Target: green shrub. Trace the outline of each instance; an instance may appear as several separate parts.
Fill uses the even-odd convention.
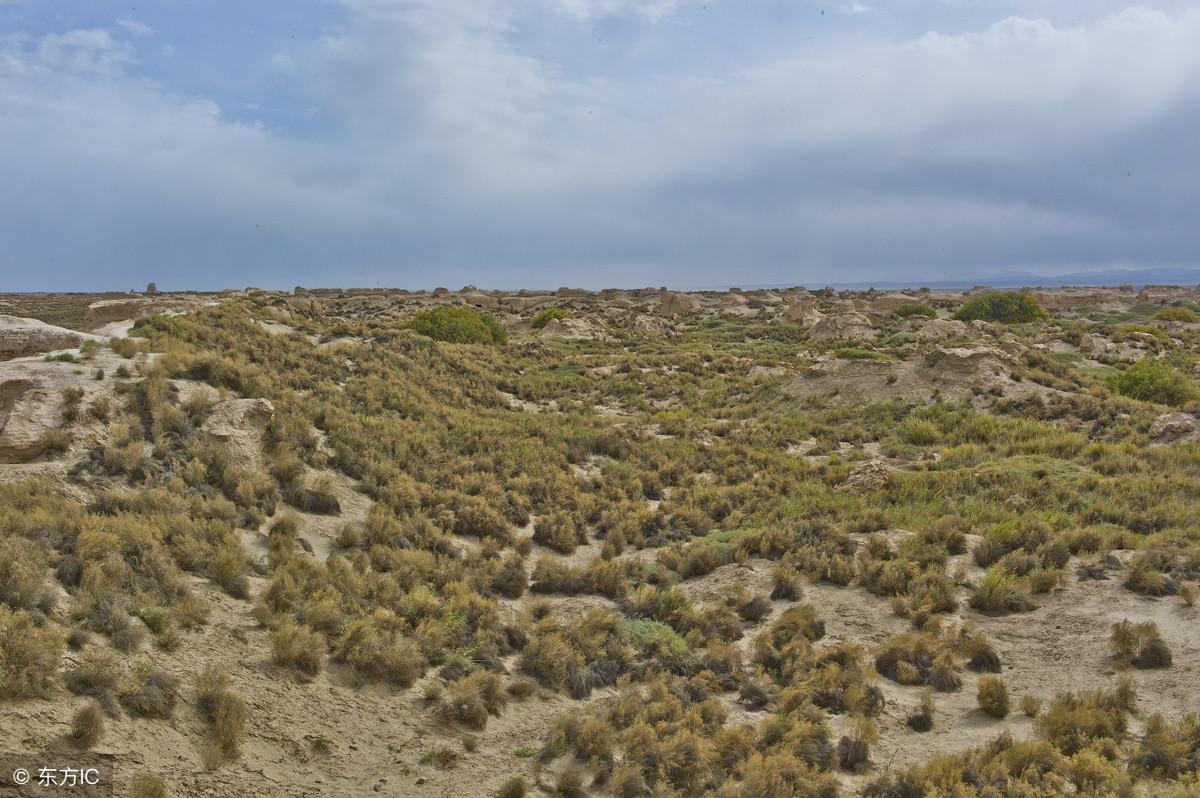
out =
[[[1135,399],[1169,405],[1179,405],[1200,397],[1200,390],[1186,375],[1154,357],[1148,355],[1120,372],[1109,377],[1107,381],[1110,388],[1121,395]]]
[[[1047,320],[1049,315],[1033,296],[1017,292],[988,292],[968,300],[956,311],[953,318],[964,321],[979,320],[1009,324],[1014,323],[1023,323]]]
[[[1200,317],[1190,309],[1185,307],[1180,306],[1178,307],[1165,307],[1158,311],[1153,317],[1155,320],[1164,321],[1190,323],[1195,323],[1200,322]]]
[[[927,304],[916,302],[899,305],[893,312],[897,316],[904,318],[919,316],[930,318],[936,318],[937,314],[936,310]]]
[[[542,329],[553,320],[566,319],[572,318],[574,314],[568,309],[557,307],[550,307],[539,312],[532,318],[532,327],[535,329]]]
[[[442,306],[418,312],[408,323],[407,327],[422,335],[441,341],[452,343],[475,343],[504,345],[507,341],[507,334],[502,325],[493,316],[471,308],[458,306]]]

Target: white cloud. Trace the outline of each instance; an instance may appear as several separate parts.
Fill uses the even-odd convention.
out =
[[[117,19],[116,24],[127,32],[136,37],[142,37],[151,36],[156,33],[155,29],[139,21],[126,19]]]
[[[39,72],[117,74],[131,59],[131,51],[128,46],[113,39],[109,31],[102,29],[78,29],[60,33],[52,33],[35,40],[28,37],[10,38],[4,55],[9,68],[26,72]]]
[[[68,260],[73,252],[201,265],[250,258],[297,270],[348,257],[361,269],[459,267],[464,282],[489,283],[469,269],[492,263],[510,286],[562,263],[599,284],[612,274],[659,284],[676,275],[719,274],[734,261],[757,267],[763,282],[802,263],[847,274],[955,271],[967,266],[1058,265],[1127,257],[1159,262],[1197,251],[1199,234],[1185,217],[1200,165],[1191,149],[1188,113],[1200,117],[1200,9],[1172,15],[1137,7],[1071,26],[1018,15],[969,32],[937,32],[901,39],[821,40],[782,54],[749,50],[705,68],[671,71],[669,56],[656,73],[610,71],[571,57],[544,28],[529,36],[530,11],[490,0],[345,0],[350,19],[318,42],[274,55],[276,77],[306,95],[301,102],[338,126],[334,136],[310,140],[228,120],[212,100],[178,96],[136,74],[133,46],[102,29],[8,38],[0,48],[0,147],[22,156],[0,162],[0,183],[11,188],[0,204],[0,236],[28,258]],[[683,10],[678,4],[619,0],[537,0],[560,24],[587,27],[608,14],[646,21]],[[557,274],[548,283],[586,282]]]

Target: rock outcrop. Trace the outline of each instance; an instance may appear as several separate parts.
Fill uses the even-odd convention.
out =
[[[964,322],[950,319],[925,319],[921,320],[914,320],[911,324],[919,338],[930,340],[940,340],[956,338],[966,338],[970,336],[970,328]]]
[[[787,321],[807,327],[811,327],[826,317],[817,308],[815,300],[810,296],[805,296],[799,298],[787,307],[783,314],[783,318]]]
[[[856,312],[851,312],[838,315],[825,316],[814,324],[810,333],[810,339],[815,341],[830,340],[841,340],[856,341],[871,340],[877,337],[879,333],[865,316]]]
[[[904,294],[898,293],[889,293],[878,297],[871,301],[869,308],[873,313],[888,313],[903,305],[918,302],[918,298]]]
[[[1151,438],[1158,442],[1179,442],[1185,440],[1190,440],[1200,437],[1200,423],[1194,415],[1180,412],[1162,414],[1153,423],[1149,432]]]
[[[59,426],[60,418],[53,406],[49,395],[37,381],[26,379],[12,379],[0,383],[0,463],[24,463],[35,459],[43,453],[48,430]]]
[[[547,323],[538,334],[542,338],[558,338],[568,340],[609,340],[610,336],[587,319],[566,318],[564,319],[554,319]]]
[[[893,469],[881,460],[869,460],[858,465],[848,475],[843,487],[859,493],[866,493],[883,488],[887,483]]]
[[[665,316],[677,316],[686,315],[697,312],[701,306],[700,302],[696,297],[689,294],[667,292],[662,295],[658,307],[658,312]]]
[[[0,360],[5,360],[39,354],[55,350],[76,347],[95,336],[47,324],[39,320],[5,315],[0,315]]]
[[[246,464],[253,469],[261,469],[263,434],[266,427],[273,417],[274,409],[270,401],[262,398],[242,398],[226,400],[216,403],[200,430],[213,440],[225,446],[237,461]]]

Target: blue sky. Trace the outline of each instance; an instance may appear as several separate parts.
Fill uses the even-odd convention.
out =
[[[794,0],[261,0],[244,4],[211,0],[0,0],[0,290],[126,289],[154,280],[163,288],[387,285],[409,287],[700,286],[957,279],[1017,270],[1049,274],[1098,269],[1199,266],[1200,5],[1183,1],[1134,5],[1103,0],[905,0],[822,3]]]

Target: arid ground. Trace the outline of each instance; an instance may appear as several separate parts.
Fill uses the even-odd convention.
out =
[[[865,796],[869,798],[1199,795],[1200,639],[1200,290],[1179,286],[896,292],[787,289],[684,293],[662,289],[493,292],[469,287],[454,292],[311,289],[209,293],[0,295],[0,751],[35,755],[112,754],[119,796],[231,796]]]

